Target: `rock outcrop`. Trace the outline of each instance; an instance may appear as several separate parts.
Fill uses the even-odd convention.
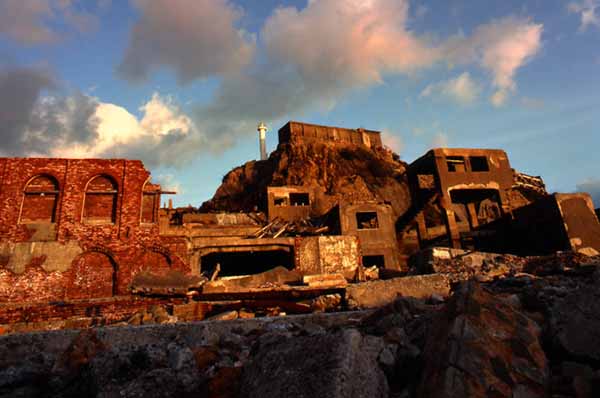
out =
[[[400,160],[397,155],[384,148],[376,148],[370,149],[357,145],[321,142],[311,142],[300,144],[280,144],[267,161],[251,161],[230,171],[224,178],[212,199],[202,204],[201,211],[252,211],[257,208],[263,208],[266,203],[266,187],[271,186],[304,186],[313,187],[318,195],[323,196],[323,206],[332,205],[336,199],[343,197],[347,201],[364,200],[386,201],[392,204],[396,217],[404,213],[410,205],[410,194],[405,178],[406,163]],[[332,195],[328,199],[325,195]]]

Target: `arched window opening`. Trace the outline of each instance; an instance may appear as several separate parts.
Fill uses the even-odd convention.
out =
[[[157,221],[158,211],[160,203],[160,185],[153,184],[148,181],[144,186],[142,194],[141,221],[143,223],[154,223]]]
[[[54,223],[56,218],[56,214],[59,191],[59,187],[58,183],[54,177],[47,175],[39,175],[30,180],[24,190],[24,195],[20,221],[23,223]]]
[[[94,178],[89,182],[85,194],[83,218],[86,223],[99,224],[115,223],[118,191],[118,187],[114,180],[108,176],[101,175]]]

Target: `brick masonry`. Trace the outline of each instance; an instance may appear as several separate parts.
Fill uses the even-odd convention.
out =
[[[146,184],[150,176],[141,161],[116,159],[77,159],[0,158],[0,303],[85,299],[128,294],[128,287],[134,275],[144,269],[158,274],[174,270],[190,272],[186,241],[181,238],[160,236],[158,226],[148,214],[157,214],[160,199],[156,184]],[[23,267],[13,266],[24,253],[29,260]],[[143,195],[143,191],[152,193],[152,199]],[[151,209],[143,208],[142,204],[156,207]],[[74,241],[80,247],[73,250]]]

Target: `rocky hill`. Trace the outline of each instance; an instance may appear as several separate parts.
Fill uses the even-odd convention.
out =
[[[410,205],[410,194],[405,179],[406,163],[400,160],[398,155],[385,148],[370,149],[358,145],[322,142],[312,142],[300,144],[280,144],[266,161],[251,161],[230,171],[223,179],[213,198],[202,205],[200,211],[252,211],[256,209],[264,210],[266,205],[266,186],[302,185],[314,188],[324,209],[334,204],[337,198],[343,197],[347,200],[368,200],[385,201],[390,202],[397,216],[402,215]]]

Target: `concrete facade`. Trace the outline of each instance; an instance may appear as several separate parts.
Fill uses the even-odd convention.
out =
[[[336,127],[319,125],[290,121],[279,130],[278,135],[280,144],[290,144],[307,142],[322,141],[360,145],[370,148],[383,147],[380,132],[361,128],[357,129],[351,129]]]
[[[425,242],[440,238],[447,239],[450,246],[457,248],[465,246],[464,237],[482,226],[500,219],[517,208],[529,203],[528,199],[520,195],[517,189],[523,183],[516,177],[521,175],[516,173],[511,167],[506,153],[502,150],[490,149],[458,149],[438,148],[430,151],[409,165],[407,172],[413,203],[410,215],[416,220],[417,229],[420,241]],[[544,194],[543,182],[537,177],[522,178],[531,185],[537,183],[536,188]],[[430,212],[438,212],[438,223],[431,219],[437,218]]]

